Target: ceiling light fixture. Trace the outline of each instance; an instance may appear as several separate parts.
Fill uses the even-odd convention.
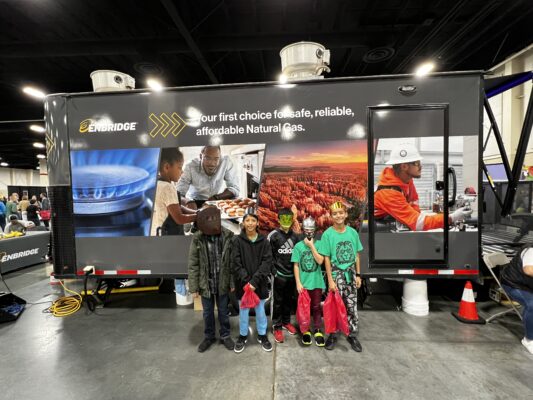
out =
[[[422,64],[416,69],[415,74],[415,75],[420,76],[424,76],[431,72],[435,67],[435,64],[432,62],[427,62]]]
[[[46,131],[45,128],[39,125],[31,125],[30,128],[30,130],[40,133],[44,133]]]
[[[30,96],[41,99],[44,99],[46,95],[44,92],[36,88],[28,86],[27,86],[22,89],[24,93]]]
[[[288,81],[288,77],[284,74],[280,74],[278,78],[279,83],[284,84],[286,84]]]
[[[39,159],[45,159],[46,157],[46,156],[42,154],[38,154],[37,157]]]
[[[1,162],[3,163],[0,163],[0,166],[5,167],[9,166],[9,164],[5,162]]]
[[[152,90],[157,91],[159,92],[163,90],[163,86],[161,82],[155,79],[147,79],[146,83]]]
[[[45,145],[43,143],[35,142],[34,144],[33,142],[33,147],[38,148],[45,148]]]

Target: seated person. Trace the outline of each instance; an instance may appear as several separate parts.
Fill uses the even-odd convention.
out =
[[[19,220],[17,215],[13,214],[9,216],[9,222],[6,226],[4,231],[5,235],[13,232],[18,232],[23,233],[26,231],[26,227],[23,223],[23,222]]]
[[[389,216],[402,223],[412,231],[424,231],[444,227],[444,214],[428,214],[421,211],[418,202],[419,198],[413,180],[421,178],[422,166],[421,162],[422,158],[416,147],[410,144],[401,144],[391,151],[390,159],[387,164],[393,166],[384,168],[379,178],[377,190],[374,194],[374,216],[377,221],[382,220]],[[449,223],[451,224],[459,221],[463,221],[472,214],[472,210],[460,208],[449,215]]]
[[[235,198],[239,196],[239,183],[235,168],[228,156],[221,156],[221,151],[220,146],[205,146],[200,153],[199,158],[191,161],[185,165],[183,173],[180,178],[177,187],[179,193],[183,196],[193,200],[199,208],[207,200],[219,200]],[[191,206],[188,202],[186,205]]]
[[[501,275],[502,285],[507,294],[514,300],[519,302],[523,308],[523,319],[525,335],[521,342],[532,355],[533,353],[533,245],[528,245],[519,251],[507,266],[504,267]]]

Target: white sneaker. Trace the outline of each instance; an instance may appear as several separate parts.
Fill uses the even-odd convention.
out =
[[[525,337],[524,337],[521,342],[528,351],[532,354],[533,354],[533,340],[530,340]]]

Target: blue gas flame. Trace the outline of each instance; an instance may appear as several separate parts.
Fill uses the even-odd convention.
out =
[[[77,151],[71,152],[72,185],[74,201],[96,201],[104,199],[111,200],[127,196],[140,194],[154,187],[156,182],[159,148],[149,148],[147,149],[125,149],[103,150]]]

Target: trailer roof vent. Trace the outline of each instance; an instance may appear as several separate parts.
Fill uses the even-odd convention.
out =
[[[316,79],[322,79],[321,73],[326,72],[330,72],[329,64],[330,60],[330,51],[325,49],[325,47],[319,43],[302,41],[288,45],[281,50],[280,54],[282,65],[282,74],[286,77],[288,81]]]
[[[94,93],[95,92],[120,91],[125,90],[131,90],[135,88],[135,79],[127,74],[116,71],[110,70],[97,70],[89,74],[92,80]]]

